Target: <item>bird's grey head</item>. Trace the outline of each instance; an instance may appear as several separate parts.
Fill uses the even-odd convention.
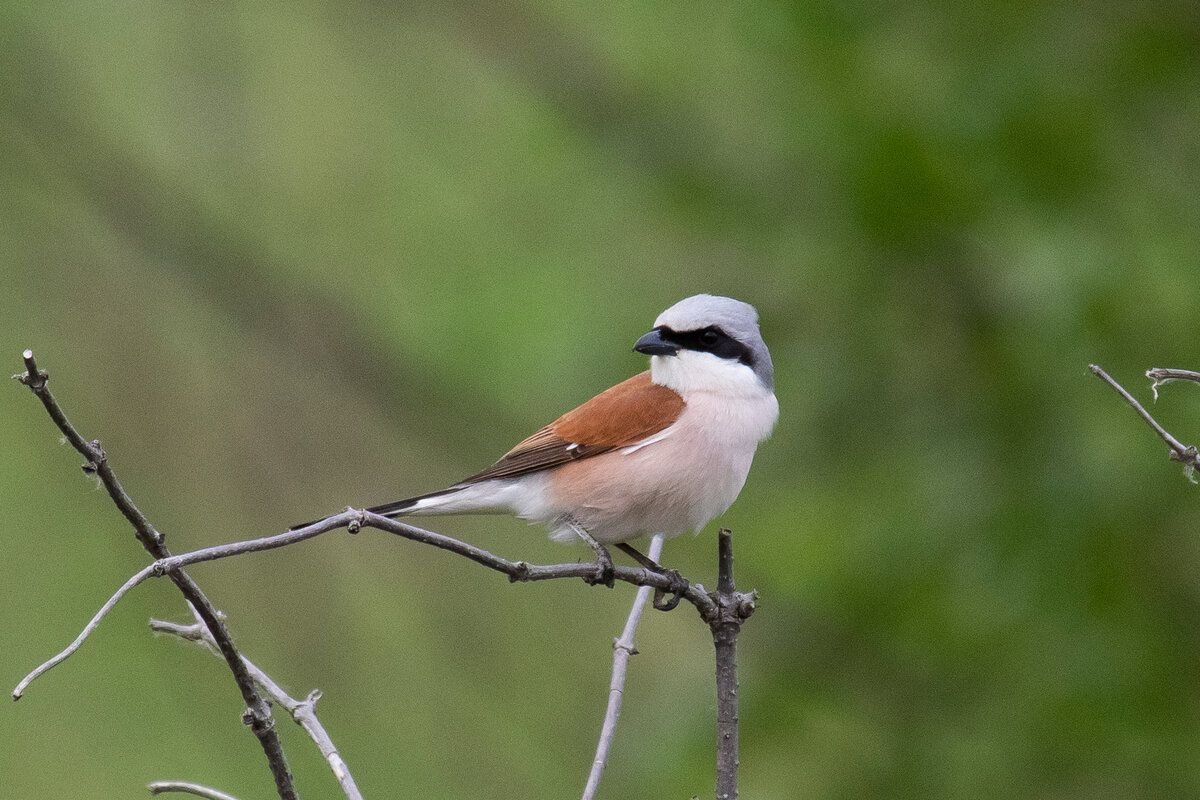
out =
[[[637,341],[634,350],[652,355],[674,355],[683,350],[702,352],[747,365],[768,390],[773,389],[773,364],[768,350],[759,330],[757,311],[752,305],[729,297],[700,294],[683,299],[662,312],[655,321],[653,330]]]

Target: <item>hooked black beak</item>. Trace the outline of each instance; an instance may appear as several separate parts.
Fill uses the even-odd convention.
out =
[[[661,331],[656,329],[651,331],[638,339],[634,346],[634,351],[650,355],[668,356],[677,354],[680,348],[664,339]]]

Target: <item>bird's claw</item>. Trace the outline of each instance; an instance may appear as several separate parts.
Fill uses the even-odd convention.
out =
[[[677,607],[690,586],[689,582],[676,570],[668,569],[661,573],[669,579],[671,585],[666,589],[656,589],[653,598],[653,605],[656,610],[665,611],[670,611]]]
[[[613,588],[615,584],[615,568],[612,560],[607,550],[602,547],[596,550],[595,574],[584,577],[584,581],[590,586],[603,585],[609,588]]]

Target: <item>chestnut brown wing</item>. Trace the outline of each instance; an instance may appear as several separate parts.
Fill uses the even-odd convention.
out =
[[[515,477],[552,468],[574,461],[635,444],[667,428],[678,419],[685,405],[683,398],[674,391],[651,381],[649,372],[642,372],[604,391],[523,440],[488,469],[464,479],[459,485],[499,478]]]

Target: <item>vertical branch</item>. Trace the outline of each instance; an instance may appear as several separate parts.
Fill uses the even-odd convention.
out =
[[[720,800],[736,800],[738,796],[739,737],[738,694],[736,651],[740,621],[725,614],[734,601],[734,588],[732,538],[729,531],[722,529],[718,539],[719,563],[717,601],[720,612],[718,620],[712,627],[716,664],[717,717],[716,721],[717,737],[716,771],[717,775],[716,797]]]
[[[208,627],[234,678],[246,706],[243,720],[258,739],[266,756],[281,800],[296,800],[297,796],[268,702],[261,696],[234,643],[230,631],[212,604],[191,577],[181,569],[169,572],[169,577]],[[98,476],[109,497],[132,526],[136,537],[148,553],[159,561],[172,556],[165,543],[165,538],[134,503],[116,476],[99,441],[87,441],[70,422],[48,388],[48,374],[38,368],[32,351],[27,349],[22,355],[27,372],[15,377],[33,392],[69,443],[87,460],[83,467],[85,473]]]
[[[637,654],[634,638],[644,607],[654,589],[648,586],[638,588],[622,634],[613,643],[614,654],[609,699],[593,763],[581,800],[593,800],[596,795],[614,737],[621,709],[628,664],[631,656]],[[665,536],[657,534],[652,538],[648,551],[648,559],[659,562]]]
[[[737,642],[743,623],[754,613],[757,593],[738,593],[735,586],[732,535],[728,529],[721,529],[718,539],[718,578],[717,591],[713,596],[717,609],[709,621],[714,643],[717,710],[716,729],[716,800],[738,800],[739,740],[739,707],[737,669]]]

